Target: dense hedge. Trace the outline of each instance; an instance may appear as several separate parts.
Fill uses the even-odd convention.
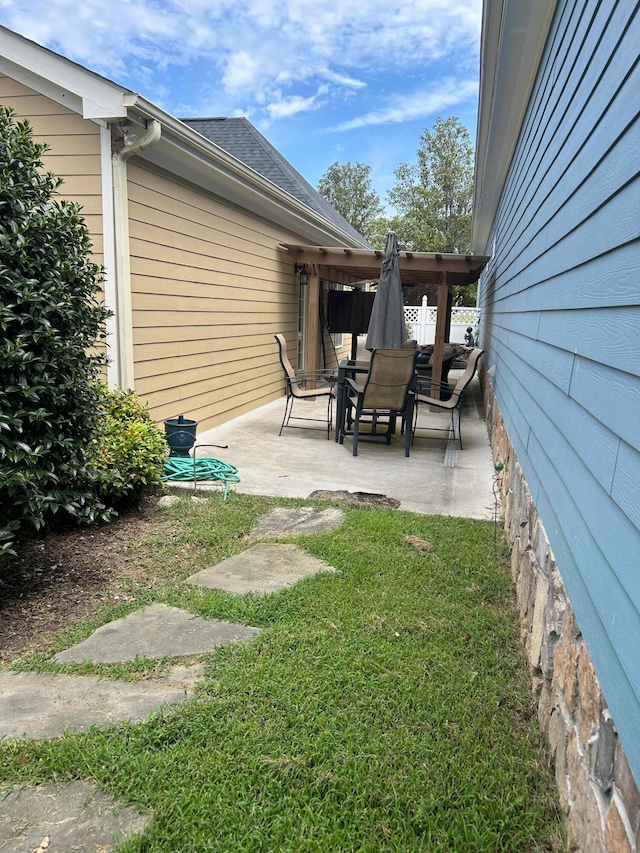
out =
[[[91,459],[93,440],[98,436],[100,391],[96,380],[104,363],[93,347],[101,337],[108,312],[97,302],[102,270],[90,260],[90,239],[77,205],[55,197],[60,181],[42,168],[41,157],[47,146],[34,143],[28,122],[16,122],[11,111],[0,106],[0,554],[10,549],[13,540],[26,528],[39,528],[57,512],[89,521],[106,512],[96,493],[96,471]]]

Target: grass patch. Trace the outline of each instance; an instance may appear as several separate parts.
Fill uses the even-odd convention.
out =
[[[528,672],[520,646],[510,578],[504,567],[495,564],[493,527],[489,523],[381,510],[345,509],[345,524],[334,532],[296,540],[337,569],[273,594],[239,596],[187,587],[183,578],[247,547],[246,535],[259,516],[274,505],[301,503],[231,495],[228,501],[182,502],[168,512],[175,521],[172,534],[140,543],[135,556],[153,569],[154,584],[128,588],[127,611],[152,600],[187,608],[192,612],[261,627],[261,635],[250,645],[225,647],[207,658],[206,676],[196,699],[137,726],[123,725],[49,742],[4,744],[0,749],[1,778],[11,784],[90,777],[121,800],[152,811],[154,818],[148,834],[123,842],[121,851],[473,851],[554,851],[563,850],[554,783],[532,711]],[[131,678],[154,671],[137,662],[124,672]],[[406,540],[409,535],[430,544],[421,554]],[[41,658],[21,661],[22,668],[45,666]],[[73,629],[81,637],[87,627]]]

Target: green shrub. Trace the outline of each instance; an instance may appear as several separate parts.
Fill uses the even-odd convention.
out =
[[[102,416],[100,433],[96,442],[95,464],[97,476],[97,494],[106,506],[118,509],[138,502],[144,494],[154,489],[162,476],[164,462],[168,454],[167,443],[163,432],[155,425],[146,408],[132,391],[112,390],[100,384],[100,409]]]
[[[96,301],[101,281],[101,269],[90,261],[91,242],[78,205],[54,197],[61,181],[52,174],[43,172],[41,157],[48,146],[34,143],[29,122],[15,122],[12,111],[0,105],[0,555],[11,550],[12,543],[24,528],[41,528],[55,513],[89,521],[104,514],[104,507],[96,497],[90,453],[98,422],[96,382],[105,360],[93,347],[104,334],[104,322],[109,312]]]

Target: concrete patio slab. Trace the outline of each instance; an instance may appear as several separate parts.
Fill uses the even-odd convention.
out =
[[[180,666],[169,679],[134,682],[100,679],[93,677],[6,671],[0,672],[0,739],[4,740],[17,738],[36,739],[47,739],[59,737],[67,730],[74,732],[86,731],[90,726],[110,725],[118,721],[140,722],[160,707],[176,705],[184,701],[193,691],[196,679],[201,676],[203,669],[199,666],[190,667]]]
[[[335,572],[334,568],[313,556],[300,547],[290,544],[265,544],[256,545],[240,554],[227,559],[188,578],[186,582],[208,588],[220,589],[228,592],[241,594],[251,591],[270,593],[290,586],[302,578],[324,571]]]
[[[114,841],[144,830],[148,819],[129,806],[118,805],[110,796],[92,784],[82,781],[75,781],[70,783],[56,783],[13,791],[2,797],[2,810],[0,814],[0,852],[7,853],[69,853],[76,850],[85,853],[105,853],[112,850]]]
[[[53,659],[59,663],[89,661],[111,663],[125,662],[139,657],[158,658],[167,656],[176,657],[201,654],[211,651],[218,646],[234,642],[249,642],[258,635],[260,629],[218,620],[207,620],[182,610],[162,604],[153,604],[100,627],[83,642],[56,655]]]
[[[232,489],[248,494],[306,498],[316,490],[376,493],[400,500],[400,509],[426,514],[439,514],[492,520],[495,505],[493,491],[493,463],[483,411],[480,386],[476,379],[463,403],[462,424],[464,450],[449,445],[445,432],[433,432],[429,427],[448,428],[449,415],[428,412],[424,406],[420,407],[418,430],[410,457],[405,458],[402,444],[393,440],[392,445],[360,443],[358,456],[353,458],[351,441],[348,437],[342,446],[335,442],[333,432],[329,441],[322,429],[286,429],[278,436],[284,404],[284,397],[198,435],[197,457],[213,456],[237,466],[242,481]],[[310,402],[299,401],[295,404],[312,415],[325,405],[320,401]],[[199,484],[198,489],[220,491],[220,486]],[[228,445],[228,449],[206,448],[206,444]],[[193,484],[184,484],[182,488],[189,491]]]

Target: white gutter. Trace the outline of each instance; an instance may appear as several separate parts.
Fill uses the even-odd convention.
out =
[[[161,121],[163,128],[162,146],[145,158],[170,171],[181,172],[186,169],[197,172],[198,178],[191,177],[192,181],[203,188],[207,188],[207,182],[215,175],[211,190],[221,195],[221,178],[226,188],[226,197],[237,204],[284,226],[296,233],[309,235],[304,242],[315,242],[319,245],[335,245],[339,243],[355,248],[366,248],[362,243],[234,156],[187,125],[137,94],[123,94],[123,104],[144,119]],[[315,236],[309,233],[309,225],[316,231]]]
[[[117,354],[118,384],[125,389],[134,389],[133,331],[132,314],[128,195],[127,180],[127,160],[133,155],[155,144],[160,140],[162,127],[159,121],[151,120],[143,137],[133,140],[120,150],[114,152],[112,158],[114,230],[116,297]]]

